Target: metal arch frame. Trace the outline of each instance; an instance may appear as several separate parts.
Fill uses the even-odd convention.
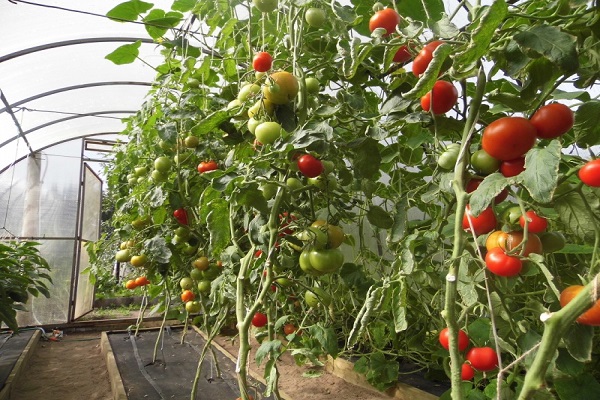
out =
[[[146,86],[151,87],[153,82],[135,81],[103,81],[101,82],[93,82],[69,86],[64,87],[37,94],[28,98],[16,102],[9,105],[9,107],[0,108],[0,114],[10,109],[35,100],[52,95],[74,90],[106,86]]]
[[[118,131],[109,131],[107,132],[100,132],[88,134],[77,135],[58,141],[52,143],[42,147],[36,150],[36,152],[42,151],[50,147],[71,141],[72,140],[90,137],[105,135],[116,135],[122,133]],[[27,154],[16,159],[8,165],[0,169],[0,175],[13,166],[27,158],[30,154]]]
[[[81,38],[49,43],[32,47],[14,52],[0,57],[0,63],[19,57],[37,52],[55,48],[81,44],[115,42],[133,42],[140,41],[147,44],[158,44],[151,39],[135,37],[99,37],[95,38]]]

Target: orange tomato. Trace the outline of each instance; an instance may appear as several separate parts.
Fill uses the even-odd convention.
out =
[[[139,285],[137,285],[135,280],[131,279],[126,282],[125,285],[126,288],[132,290],[130,289],[134,289]]]
[[[195,296],[195,294],[190,290],[184,290],[181,295],[181,298],[182,302],[186,303],[186,302],[194,300]]]
[[[144,286],[149,284],[150,282],[145,276],[141,276],[135,279],[135,284],[138,286]]]
[[[577,322],[584,325],[600,326],[600,299],[594,305],[585,312],[578,318],[577,317]],[[565,307],[584,287],[581,285],[574,285],[568,287],[561,292],[560,297],[560,301],[561,307]]]
[[[502,231],[493,231],[488,237],[486,241],[486,247],[488,251],[494,248],[499,247],[508,252],[520,245],[523,240],[523,232],[515,231],[507,233]],[[537,234],[529,233],[528,238],[523,255],[525,257],[532,253],[542,254],[542,244]]]

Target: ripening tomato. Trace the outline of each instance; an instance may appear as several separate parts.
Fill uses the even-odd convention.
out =
[[[304,154],[297,159],[297,165],[300,172],[307,177],[312,178],[319,176],[323,172],[324,168],[323,164],[320,160],[309,154]]]
[[[402,64],[406,63],[412,59],[412,56],[409,51],[408,46],[404,45],[398,49],[393,58],[393,62],[398,63],[402,63]]]
[[[467,334],[463,330],[459,330],[458,335],[458,348],[460,352],[465,351],[469,344],[469,338]],[[445,328],[440,331],[438,339],[443,348],[449,350],[449,332],[448,328]]]
[[[535,143],[537,131],[530,121],[521,117],[503,117],[489,124],[484,130],[481,143],[483,149],[491,156],[502,161],[507,161],[516,159],[522,156],[533,147]]]
[[[502,161],[500,165],[500,171],[504,177],[512,177],[518,175],[525,170],[525,157],[520,157],[514,160]]]
[[[577,322],[584,325],[600,326],[600,300],[597,300],[591,308],[584,312],[581,316],[577,318]],[[568,287],[561,292],[560,297],[560,301],[561,307],[565,307],[573,298],[577,296],[584,287],[581,285],[574,285]]]
[[[546,218],[539,216],[535,211],[531,210],[525,213],[525,216],[521,216],[519,221],[522,228],[525,228],[526,217],[528,221],[527,228],[528,226],[528,232],[533,233],[540,233],[546,230],[548,223]]]
[[[426,70],[433,58],[433,53],[435,49],[445,42],[441,41],[433,41],[424,46],[414,60],[412,70],[413,74],[418,77]]]
[[[474,232],[478,236],[490,232],[496,228],[497,220],[493,210],[491,207],[489,207],[482,211],[480,215],[476,217],[471,214],[470,207],[468,204],[466,208],[462,223],[463,229],[467,230],[467,231],[471,230],[469,222],[470,219]]]
[[[461,380],[465,381],[469,381],[474,378],[475,374],[475,371],[471,365],[471,364],[467,363],[463,363],[461,367]]]
[[[456,103],[458,98],[458,92],[455,86],[450,82],[439,80],[434,84],[433,89],[422,97],[421,98],[420,103],[423,110],[429,112],[431,108],[431,101],[433,95],[433,113],[437,115],[444,114],[452,109]]]
[[[509,252],[516,248],[520,245],[524,238],[524,233],[519,231],[508,232],[496,231],[491,233],[486,240],[486,247],[488,251],[498,247],[505,251]],[[542,245],[539,237],[533,233],[528,233],[528,239],[523,252],[521,255],[526,258],[530,253],[542,254]],[[518,253],[520,254],[522,249],[519,247]]]
[[[136,286],[145,286],[151,283],[150,282],[145,276],[141,276],[135,279]]]
[[[537,136],[541,138],[550,139],[558,137],[566,133],[573,127],[574,121],[574,114],[572,110],[565,105],[558,103],[551,103],[540,108],[534,113],[530,120],[532,125],[536,128]]]
[[[397,27],[401,20],[400,15],[392,8],[385,8],[385,9],[378,11],[370,18],[369,23],[369,28],[371,32],[378,28],[382,28],[386,30],[384,36],[388,36],[392,33],[395,32]]]
[[[592,187],[600,187],[600,159],[596,159],[588,162],[579,170],[578,175],[581,181],[585,184]]]
[[[133,279],[126,281],[125,286],[126,288],[131,290],[136,288],[139,285],[137,285],[135,280]]]
[[[498,356],[495,350],[489,347],[473,347],[468,351],[466,355],[466,359],[470,362],[471,366],[480,371],[490,371],[494,369],[498,366]]]
[[[253,58],[253,62],[252,64],[255,71],[261,72],[265,72],[271,69],[272,64],[273,60],[272,56],[267,52],[263,51],[255,54]]]
[[[218,169],[218,164],[214,161],[208,161],[204,162],[200,162],[197,168],[197,169],[199,173],[203,173],[211,171]]]
[[[289,323],[284,325],[283,330],[285,335],[290,335],[296,332],[297,330],[297,328],[294,324],[290,323]],[[297,332],[298,335],[301,332]]]
[[[488,251],[485,257],[485,263],[487,268],[496,275],[501,276],[510,277],[518,275],[522,269],[522,262],[518,257],[507,255],[503,249],[499,247],[497,247]]]
[[[187,212],[184,208],[180,208],[175,210],[174,209],[173,215],[176,220],[182,225],[188,225],[188,217]]]
[[[468,182],[465,189],[467,193],[471,193],[475,191],[479,186],[483,180],[479,178],[471,178]],[[496,196],[495,200],[495,204],[498,204],[505,200],[508,196],[508,192],[505,188]]]
[[[262,313],[258,312],[253,316],[252,321],[252,325],[258,328],[260,328],[266,326],[268,319],[266,315]]]
[[[181,298],[182,302],[187,303],[185,302],[191,301],[195,299],[195,294],[190,290],[184,290],[181,295]]]

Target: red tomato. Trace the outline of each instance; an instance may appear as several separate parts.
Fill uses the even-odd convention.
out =
[[[413,64],[412,71],[415,76],[419,77],[423,73],[424,73],[433,58],[433,53],[436,48],[443,44],[443,41],[433,41],[424,46],[423,48],[415,58]]]
[[[259,328],[263,327],[267,324],[268,320],[267,316],[264,313],[256,312],[252,319],[252,325]]]
[[[598,300],[592,307],[585,312],[578,318],[577,317],[577,322],[584,325],[600,326],[600,300]],[[560,297],[560,301],[561,307],[565,307],[584,287],[580,285],[574,285],[568,287],[561,292]]]
[[[469,338],[467,334],[463,330],[459,330],[458,335],[458,347],[459,351],[465,351],[469,344]],[[448,328],[445,328],[440,331],[439,336],[439,341],[442,346],[443,347],[448,350],[449,348],[449,332]]]
[[[500,276],[510,277],[518,275],[522,269],[522,263],[519,257],[507,255],[502,248],[497,247],[488,251],[485,257],[486,266],[493,274]]]
[[[297,159],[297,165],[301,173],[309,178],[313,178],[318,176],[324,171],[324,167],[321,161],[313,156],[309,154],[304,154]]]
[[[201,173],[212,171],[218,169],[218,164],[214,161],[208,161],[206,162],[200,162],[197,168],[198,172]]]
[[[178,208],[180,209],[176,209],[173,213],[174,218],[181,224],[184,225],[188,225],[188,218],[187,211],[183,208]]]
[[[497,159],[504,161],[513,160],[523,156],[526,152],[532,148],[535,143],[537,130],[527,119],[520,117],[503,117],[493,122],[484,129],[481,143],[482,147],[488,154]]]
[[[383,28],[387,31],[383,36],[387,36],[396,31],[396,29],[401,20],[400,15],[392,8],[386,8],[376,12],[370,19],[369,24],[369,28],[371,32],[378,28]]]
[[[497,222],[496,217],[491,206],[482,211],[480,215],[476,217],[471,215],[470,208],[468,204],[466,208],[462,223],[463,229],[469,231],[470,229],[469,218],[473,226],[474,232],[476,236],[490,232],[495,229]]]
[[[150,284],[150,282],[145,276],[141,276],[135,279],[135,284],[138,286],[144,286]]]
[[[468,363],[463,363],[461,369],[461,379],[464,381],[468,381],[474,378],[475,372],[475,371],[472,366]]]
[[[500,167],[500,171],[504,177],[511,177],[515,176],[519,174],[525,170],[525,157],[520,157],[514,160],[502,161]]]
[[[253,58],[253,67],[255,71],[260,72],[265,72],[271,69],[272,64],[273,60],[271,55],[267,52],[260,52],[255,54]]]
[[[397,51],[394,56],[393,61],[393,62],[405,64],[406,63],[412,59],[412,56],[409,51],[408,46],[404,45],[397,50]]]
[[[297,331],[297,329],[295,325],[290,323],[284,325],[283,330],[285,335],[289,335],[292,334]],[[299,331],[298,334],[300,333]]]
[[[424,111],[430,111],[431,105],[431,98],[433,93],[433,113],[437,115],[446,113],[451,110],[456,103],[458,98],[458,92],[455,86],[449,82],[440,80],[434,84],[433,89],[422,97],[420,103]]]
[[[471,193],[475,191],[481,183],[483,180],[479,178],[473,178],[468,181],[466,188],[467,193]],[[498,204],[505,200],[508,196],[508,192],[505,188],[496,196],[495,200],[495,204]]]
[[[596,159],[588,162],[579,170],[578,175],[581,181],[585,184],[592,187],[600,187],[600,159]]]
[[[539,233],[545,231],[547,227],[548,223],[546,218],[537,215],[535,211],[530,210],[525,213],[525,216],[521,216],[519,221],[522,228],[525,228],[525,222],[526,222],[525,218],[529,219],[528,220],[528,232],[533,233]]]
[[[466,359],[470,362],[471,366],[480,371],[490,371],[496,368],[498,364],[498,356],[495,350],[489,347],[473,347],[468,351],[466,355]]]
[[[541,138],[549,139],[558,137],[569,131],[573,127],[574,121],[574,114],[570,108],[560,103],[552,103],[539,108],[530,119],[532,125],[537,129],[537,136]]]
[[[186,302],[194,300],[195,296],[195,294],[190,290],[184,290],[181,295],[181,298],[182,302],[186,303]]]

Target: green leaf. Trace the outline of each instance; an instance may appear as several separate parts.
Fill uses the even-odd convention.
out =
[[[12,308],[10,304],[1,299],[0,300],[0,321],[8,326],[8,328],[14,331],[18,331],[18,325],[16,319],[16,311]]]
[[[321,323],[318,323],[309,327],[310,335],[314,337],[322,346],[328,354],[335,358],[339,352],[337,336],[333,327],[328,327],[326,328],[321,325]]]
[[[596,100],[591,100],[579,106],[575,113],[575,123],[573,129],[577,145],[581,147],[586,147],[595,145],[600,143],[600,101]]]
[[[368,56],[373,46],[371,43],[363,43],[359,38],[353,38],[351,41],[341,40],[338,43],[339,52],[342,57],[342,62],[341,69],[343,74],[347,79],[351,79],[356,73],[359,66]]]
[[[457,27],[446,15],[442,15],[442,18],[436,21],[432,20],[428,21],[428,25],[435,35],[441,38],[452,38],[460,34],[460,30]]]
[[[579,193],[575,192],[571,192],[557,198],[553,204],[560,220],[565,224],[567,228],[582,240],[593,243],[595,235],[595,227],[594,218],[590,215],[584,202]]]
[[[525,161],[525,170],[522,174],[523,181],[523,185],[529,192],[533,199],[541,203],[550,203],[557,184],[559,166],[562,148],[561,143],[557,140],[553,140],[547,147],[543,148],[536,147],[532,149],[526,154]]]
[[[585,373],[573,378],[559,378],[554,381],[554,387],[561,400],[583,400],[596,399],[600,398],[600,384],[591,373]]]
[[[252,207],[264,214],[268,214],[268,208],[267,201],[264,196],[262,191],[261,191],[256,183],[252,183],[250,184],[238,185],[239,191],[231,198],[234,204],[248,207]]]
[[[146,31],[153,39],[157,39],[163,36],[169,29],[177,26],[181,22],[183,15],[178,12],[170,12],[166,13],[162,10],[158,9],[153,9],[144,19]]]
[[[479,318],[474,321],[468,326],[468,331],[470,339],[478,346],[490,346],[491,324],[489,318]]]
[[[215,130],[221,123],[230,119],[231,117],[229,111],[217,111],[204,118],[190,130],[195,135],[202,136]]]
[[[119,4],[109,11],[107,12],[106,16],[112,19],[120,22],[127,21],[133,21],[137,20],[139,15],[146,12],[152,8],[154,4],[145,2],[138,0],[132,0]]]
[[[375,226],[384,229],[389,229],[393,227],[394,221],[387,211],[385,211],[382,207],[375,205],[371,205],[367,213],[367,218],[370,223]]]
[[[392,287],[392,312],[395,332],[399,333],[408,329],[408,322],[406,318],[407,314],[407,305],[408,289],[405,283],[405,279],[401,279],[398,283],[394,283]]]
[[[198,0],[174,0],[173,5],[172,4],[171,9],[176,11],[185,12],[189,11],[193,9],[197,1]]]
[[[509,185],[510,181],[501,174],[499,173],[493,173],[485,178],[472,194],[469,200],[471,211],[474,215],[479,215],[484,209],[488,207],[495,198],[505,187]]]
[[[139,40],[133,43],[122,45],[109,54],[105,56],[105,58],[117,65],[129,64],[135,61],[139,54],[139,48],[141,44]]]
[[[563,348],[558,348],[559,354],[556,360],[556,365],[558,369],[562,372],[570,375],[575,377],[584,372],[585,368],[585,364],[576,360],[571,356],[567,350]]]
[[[445,8],[442,0],[404,0],[397,3],[397,9],[400,15],[404,17],[408,17],[415,20],[427,23],[431,21],[439,21],[445,11]]]
[[[577,324],[579,323],[573,323],[568,328],[563,338],[569,353],[575,360],[582,362],[589,362],[591,359],[594,331],[592,326]]]
[[[531,57],[535,58],[543,56],[567,72],[575,71],[579,66],[576,44],[577,38],[574,36],[561,31],[559,28],[547,25],[537,25],[515,35],[514,39],[525,53]]]
[[[229,208],[229,203],[224,199],[220,198],[212,201],[209,205],[211,210],[207,216],[207,225],[210,235],[210,244],[211,252],[216,258],[231,243],[231,234]]]
[[[172,255],[172,253],[167,244],[165,239],[161,236],[156,236],[143,242],[144,243],[144,247],[149,258],[159,263],[168,263]]]
[[[388,360],[383,353],[378,351],[372,354],[369,361],[369,369],[366,374],[366,377],[369,383],[379,390],[384,390],[395,384],[398,380],[399,364],[396,360]]]
[[[261,364],[265,357],[269,355],[269,354],[273,354],[275,359],[279,353],[282,343],[280,340],[273,340],[271,341],[263,341],[259,348],[258,348],[255,356],[256,362],[259,366]]]
[[[455,56],[454,64],[459,71],[464,71],[487,53],[492,39],[499,25],[501,24],[508,12],[508,6],[504,0],[493,1],[491,6],[485,8],[483,15],[477,20],[476,25],[467,48],[462,52]]]
[[[388,242],[393,243],[399,243],[406,234],[406,229],[408,218],[408,209],[409,211],[408,199],[405,197],[401,197],[396,204],[396,212],[394,215],[394,222],[392,228],[389,233],[387,238]]]

